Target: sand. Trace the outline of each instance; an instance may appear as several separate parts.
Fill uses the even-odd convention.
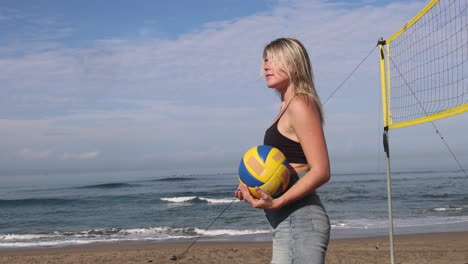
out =
[[[18,250],[0,251],[0,264],[19,263],[23,264],[28,263],[59,263],[63,264],[74,263],[81,264],[88,263],[92,264],[107,263],[119,264],[142,263],[173,264],[180,263],[201,264],[220,263],[265,264],[269,263],[271,255],[271,242],[197,242],[180,260],[180,256],[191,243],[175,242],[173,243],[158,243],[124,244],[105,246],[97,246],[51,249]],[[468,264],[468,232],[460,232],[456,233],[440,233],[405,235],[395,237],[396,255],[396,263],[403,264],[429,263]],[[388,237],[375,237],[371,238],[336,239],[332,240],[327,255],[327,264],[348,263],[352,264],[381,263],[389,263]],[[175,260],[178,255],[179,259]]]

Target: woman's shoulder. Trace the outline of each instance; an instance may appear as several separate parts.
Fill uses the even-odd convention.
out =
[[[316,102],[311,96],[307,95],[296,95],[293,99],[288,109],[288,117],[290,122],[294,123],[301,122],[299,123],[307,122],[305,123],[317,121],[321,123],[320,112],[319,108]]]
[[[304,94],[301,94],[294,96],[291,101],[289,108],[290,108],[291,112],[295,113],[296,112],[310,111],[312,110],[313,111],[317,109],[317,106],[315,101],[311,96]]]

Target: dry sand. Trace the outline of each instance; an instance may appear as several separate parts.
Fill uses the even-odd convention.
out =
[[[175,256],[179,256],[191,243],[161,243],[123,244],[107,246],[81,247],[70,248],[23,250],[0,251],[0,264],[23,263],[55,263],[66,264],[71,263],[82,264],[87,263],[91,264],[108,263],[119,264],[142,263],[173,264],[181,263],[188,264],[232,263],[247,264],[269,264],[271,253],[271,242],[198,242],[181,259],[173,260]],[[396,263],[403,264],[439,263],[454,264],[468,264],[468,232],[461,232],[457,233],[441,233],[406,235],[400,235],[395,238],[396,254]],[[348,263],[352,264],[381,263],[390,263],[389,256],[388,237],[375,237],[370,238],[336,239],[331,241],[327,257],[327,264]]]

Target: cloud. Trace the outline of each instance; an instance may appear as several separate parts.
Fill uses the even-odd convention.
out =
[[[54,160],[58,159],[67,160],[83,160],[94,159],[98,158],[101,154],[99,151],[87,152],[80,153],[76,154],[65,153],[59,156],[56,155],[56,151],[52,150],[53,149],[39,151],[31,148],[23,148],[15,153],[15,156],[18,157],[28,159],[49,159]]]
[[[379,37],[388,37],[403,25],[424,6],[424,1],[397,2],[385,5],[369,5],[348,7],[347,3],[297,0],[293,1],[280,1],[269,10],[230,20],[209,22],[173,39],[149,38],[152,32],[160,31],[157,23],[149,22],[138,32],[143,39],[110,38],[93,40],[81,46],[72,46],[54,37],[60,28],[63,34],[79,34],[68,25],[55,25],[50,38],[45,37],[35,41],[11,42],[0,48],[0,78],[3,95],[0,99],[0,133],[9,148],[27,145],[34,149],[53,149],[65,160],[94,159],[114,161],[148,161],[167,160],[203,160],[208,163],[210,159],[236,160],[246,148],[262,142],[263,130],[270,124],[278,110],[278,100],[275,94],[267,89],[259,73],[263,46],[274,38],[286,36],[299,38],[305,45],[311,56],[319,93],[323,99],[327,98],[359,62],[374,48]],[[380,110],[378,57],[375,51],[360,68],[325,106],[328,145],[333,154],[354,156],[358,153],[375,153],[380,136],[378,116]],[[53,19],[43,19],[42,25],[60,23]],[[94,152],[86,152],[90,149],[100,149]],[[416,136],[406,135],[412,140]]]
[[[63,19],[59,18],[61,16],[41,16],[39,12],[28,12],[20,9],[0,7],[0,21],[2,21],[2,25],[0,27],[4,32],[0,38],[1,43],[2,42],[10,40],[11,42],[16,43],[20,46],[24,46],[25,43],[32,42],[36,42],[55,41],[69,36],[75,29],[69,26]],[[29,52],[26,50],[19,54],[22,54]],[[14,27],[14,31],[10,29]]]
[[[82,160],[95,159],[100,156],[100,152],[94,151],[96,152],[89,152],[77,154],[74,154],[64,153],[62,157],[61,158],[65,160],[72,160],[70,159],[78,160]]]
[[[7,20],[23,19],[26,16],[19,11],[19,10],[11,8],[0,7],[0,20],[3,20],[4,22]]]
[[[21,49],[33,51],[17,57],[0,59],[0,70],[4,73],[2,79],[14,100],[5,99],[2,105],[10,110],[19,99],[28,103],[29,107],[22,112],[0,111],[20,117],[32,114],[39,118],[57,114],[56,108],[37,103],[36,98],[44,93],[51,97],[65,97],[74,98],[68,105],[55,104],[62,109],[79,108],[100,109],[110,99],[147,99],[176,101],[185,104],[197,104],[212,105],[222,101],[231,105],[250,105],[265,93],[262,89],[255,88],[263,85],[259,77],[259,66],[262,47],[273,38],[281,36],[298,37],[305,43],[312,56],[321,93],[326,96],[337,84],[337,76],[342,76],[353,67],[376,42],[378,37],[390,33],[403,24],[404,18],[408,18],[423,5],[417,1],[406,4],[394,4],[383,7],[367,7],[348,9],[339,5],[318,1],[289,1],[278,5],[270,11],[232,20],[207,23],[195,32],[181,35],[175,40],[150,39],[142,40],[97,40],[85,48],[70,48],[59,44],[55,46],[49,42],[48,49],[17,47]],[[377,21],[388,20],[385,28]],[[43,19],[44,23],[54,23],[53,19]],[[31,45],[45,46],[43,41]],[[244,98],[247,90],[252,96]]]
[[[36,151],[32,149],[28,148],[24,148],[16,153],[16,156],[23,158],[43,159],[47,158],[51,156],[53,152],[52,150],[40,151]]]

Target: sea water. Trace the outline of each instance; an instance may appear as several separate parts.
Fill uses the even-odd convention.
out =
[[[23,248],[58,247],[95,244],[170,241],[214,240],[219,241],[267,241],[271,239],[268,223],[265,219],[263,211],[251,208],[248,204],[235,199],[234,192],[238,183],[236,173],[184,174],[166,174],[154,171],[101,171],[103,172],[45,173],[13,173],[0,175],[0,250]],[[396,234],[429,232],[468,231],[468,178],[460,171],[428,171],[399,171],[392,174],[394,226]],[[356,173],[333,174],[330,182],[320,188],[318,192],[330,216],[332,228],[332,238],[385,235],[388,231],[387,194],[385,173]]]

